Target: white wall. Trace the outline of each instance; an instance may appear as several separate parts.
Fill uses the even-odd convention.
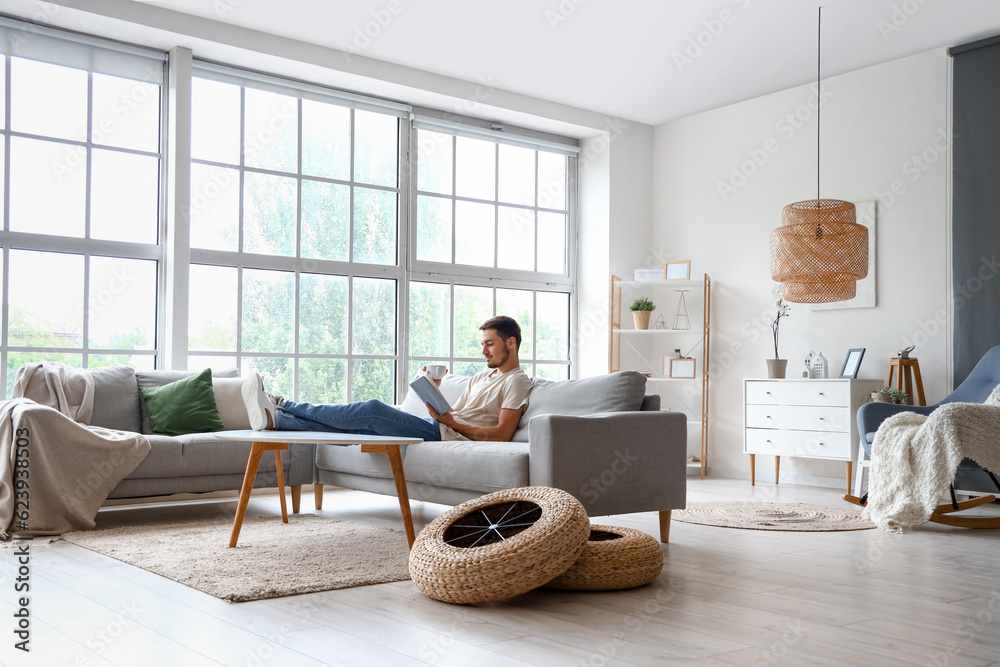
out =
[[[808,351],[821,349],[830,361],[831,376],[838,376],[847,348],[867,347],[859,378],[886,378],[889,357],[909,341],[916,342],[928,404],[948,394],[950,369],[950,321],[937,323],[948,310],[949,263],[948,200],[948,59],[943,48],[823,81],[826,100],[822,107],[822,197],[856,201],[881,199],[877,207],[877,308],[813,311],[806,305],[792,304],[791,316],[781,323],[780,354],[789,360],[789,376],[796,376]],[[814,83],[661,125],[655,129],[653,243],[675,256],[692,259],[692,276],[707,272],[713,278],[713,309],[710,432],[711,474],[749,478],[749,458],[742,453],[742,379],[766,376],[765,359],[773,353],[767,320],[771,313],[773,283],[769,273],[769,236],[786,204],[816,197],[816,120]],[[843,486],[844,463],[785,458],[781,468],[784,481]],[[758,461],[758,479],[773,479],[769,461]]]
[[[652,244],[653,221],[653,127],[644,124],[617,120],[602,136],[582,141],[580,164],[580,219],[578,251],[578,324],[575,337],[577,369],[576,378],[607,374],[608,368],[610,273],[630,280],[635,267],[662,265],[662,260]]]

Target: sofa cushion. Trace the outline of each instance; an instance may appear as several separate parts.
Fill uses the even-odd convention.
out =
[[[393,478],[391,469],[387,455],[380,453],[362,453],[360,445],[335,445],[317,444],[316,449],[316,464],[319,469],[354,474],[366,477],[389,479]],[[409,446],[400,447],[401,456],[405,462]]]
[[[140,397],[134,368],[126,366],[111,366],[91,369],[91,375],[94,381],[94,402],[91,425],[117,430],[140,432],[142,423],[141,418]]]
[[[211,369],[207,368],[198,374],[158,387],[149,387],[141,389],[142,394],[154,433],[168,436],[224,430],[224,426],[218,411],[212,384]]]
[[[471,377],[448,373],[442,380],[440,388],[447,401],[453,405],[461,396]],[[430,416],[423,401],[412,389],[408,388],[406,396],[403,402],[397,406],[401,410],[422,418]]]
[[[137,384],[140,391],[144,388],[161,386],[190,376],[200,372],[198,371],[136,370],[135,375]],[[141,432],[148,435],[153,433],[144,401],[139,401],[141,416]],[[235,368],[212,370],[212,378],[229,377],[239,377],[239,370]]]
[[[246,406],[242,397],[242,390],[243,378],[239,377],[231,378],[213,378],[212,383],[219,414],[226,430],[246,430],[251,428]]]
[[[529,447],[528,443],[475,441],[440,441],[408,446],[404,467],[405,476],[408,484],[453,488],[481,493],[490,493],[498,490],[522,487],[529,485]]]
[[[147,435],[151,448],[150,453],[127,478],[134,479],[183,477],[196,476],[235,474],[244,475],[252,443],[239,441],[223,440],[210,433],[200,433],[175,436]],[[268,455],[261,458],[257,472],[273,472],[275,468],[274,456]],[[289,459],[288,452],[282,452],[283,469],[288,469]]]
[[[581,416],[607,412],[635,411],[640,409],[644,398],[646,378],[638,371],[621,371],[615,373],[576,380],[550,381],[534,378],[527,408],[512,439],[517,442],[528,442],[530,420],[538,415],[552,414]]]

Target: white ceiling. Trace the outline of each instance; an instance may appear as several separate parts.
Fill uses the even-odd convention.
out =
[[[142,0],[146,4],[341,50],[354,50],[367,57],[651,125],[814,81],[816,76],[816,1],[792,0],[505,0],[494,2],[467,0],[281,0],[179,0]],[[827,0],[823,14],[823,77],[837,75],[936,48],[960,44],[1000,33],[1000,0]],[[4,7],[24,4],[1,0]]]

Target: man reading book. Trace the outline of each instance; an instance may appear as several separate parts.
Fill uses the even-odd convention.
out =
[[[520,367],[518,353],[521,340],[520,326],[513,318],[497,315],[480,326],[482,349],[488,368],[472,377],[451,411],[440,415],[427,403],[429,418],[417,417],[374,399],[346,404],[320,404],[298,403],[265,393],[261,377],[256,373],[250,374],[243,384],[243,396],[252,428],[256,430],[283,430],[336,432],[421,438],[425,440],[464,440],[509,441],[527,405],[531,382]]]

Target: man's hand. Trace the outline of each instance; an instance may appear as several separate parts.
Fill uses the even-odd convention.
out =
[[[453,428],[456,422],[450,411],[444,415],[438,414],[429,403],[424,403],[430,416],[438,422]]]
[[[440,386],[443,378],[439,379],[430,378],[439,388]],[[421,370],[425,373],[427,373],[427,367],[423,366]],[[428,377],[430,377],[429,374]]]

